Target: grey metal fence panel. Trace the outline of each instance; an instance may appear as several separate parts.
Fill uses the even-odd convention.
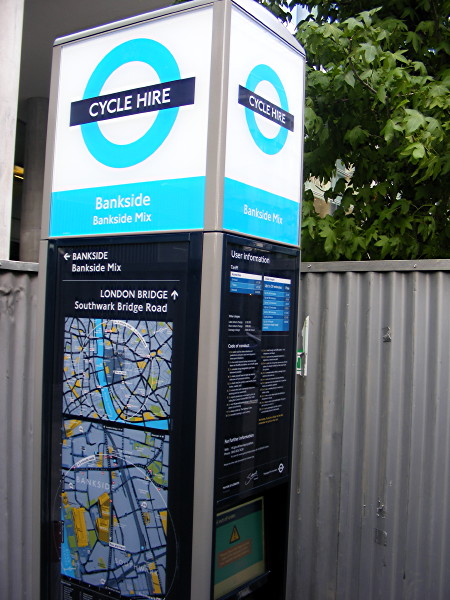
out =
[[[450,315],[450,261],[434,261],[428,268],[426,263],[313,264],[302,277],[301,315],[310,317],[308,376],[300,381],[299,464],[296,501],[293,507],[292,528],[295,540],[295,565],[288,574],[292,600],[358,600],[447,600],[450,596]],[[31,586],[31,521],[36,499],[31,492],[34,408],[33,388],[37,290],[37,265],[0,264],[0,598],[35,599],[38,593]]]
[[[2,262],[0,273],[0,478],[0,599],[10,598],[34,600],[38,595],[31,588],[32,547],[31,542],[33,492],[32,494],[33,422],[34,350],[37,291],[36,265],[21,265],[25,270],[2,270],[8,267],[8,263]]]
[[[392,264],[393,272],[384,272],[388,263],[377,265],[359,263],[356,268],[340,263],[330,273],[321,265],[311,265],[302,276],[301,317],[310,316],[308,375],[299,384],[300,417],[298,496],[293,512],[292,526],[295,538],[297,567],[289,572],[292,599],[441,600],[450,598],[450,451],[450,261],[440,261],[441,271],[433,271],[437,263],[402,263]]]

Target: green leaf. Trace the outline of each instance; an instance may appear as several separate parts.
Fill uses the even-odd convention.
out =
[[[328,23],[324,25],[323,30],[323,34],[324,38],[327,38],[332,37],[337,39],[339,38],[343,35],[339,28],[332,24]]]
[[[355,79],[354,75],[352,71],[347,71],[347,72],[344,77],[344,79],[348,85],[349,85],[353,88],[355,85]]]
[[[373,74],[373,70],[371,69],[366,69],[360,76],[361,80],[365,80],[371,78]]]
[[[419,61],[413,61],[412,65],[413,65],[414,70],[422,74],[422,75],[426,75],[427,73],[426,67],[425,66],[423,62]]]
[[[346,189],[347,183],[345,179],[343,178],[339,178],[336,182],[333,188],[334,196],[344,193],[345,189]]]
[[[372,63],[375,59],[377,55],[378,54],[377,49],[373,44],[366,43],[361,46],[365,48],[365,59],[368,64]]]
[[[405,131],[407,135],[412,133],[425,124],[425,117],[419,111],[411,109],[406,109],[405,111],[408,115],[405,121]]]
[[[384,137],[385,141],[389,144],[392,140],[394,137],[394,123],[391,118],[386,123],[385,127],[383,128],[381,132]]]
[[[348,140],[353,147],[355,147],[365,142],[365,141],[370,134],[367,130],[363,129],[360,125],[357,125],[354,127],[345,134],[344,139]]]
[[[414,32],[413,31],[409,31],[406,37],[406,42],[408,43],[412,43],[414,50],[417,52],[419,48],[420,43],[420,39],[418,35]]]
[[[400,155],[405,157],[410,156],[416,160],[425,157],[425,149],[422,143],[415,142],[407,146],[401,151]]]
[[[326,234],[325,239],[324,248],[327,253],[331,252],[337,240],[336,234],[333,229],[332,230],[329,226],[325,231]]]
[[[381,85],[377,91],[377,97],[380,101],[381,103],[385,104],[386,102],[386,89],[384,85]]]
[[[410,64],[409,63],[408,59],[403,56],[403,55],[405,51],[398,51],[392,54],[392,55],[395,60],[406,64]]]
[[[304,111],[305,127],[306,131],[311,131],[312,132],[314,131],[314,127],[317,117],[315,112],[312,108],[307,106]]]
[[[418,160],[424,157],[425,155],[425,147],[420,143],[416,143],[415,145],[414,143],[414,148],[412,154],[413,158],[417,159]]]
[[[371,11],[366,11],[362,12],[360,16],[361,16],[366,26],[370,26],[372,24]]]
[[[351,34],[355,29],[359,28],[363,28],[363,27],[362,23],[358,20],[352,17],[344,21],[344,25],[347,25],[348,29],[348,30]]]
[[[438,120],[432,117],[428,117],[426,118],[427,126],[427,131],[428,131],[437,137],[442,130],[441,126]]]
[[[422,32],[428,35],[432,35],[434,31],[435,25],[433,21],[423,21],[418,24],[416,28],[416,32]]]
[[[449,90],[447,86],[448,85],[450,85],[450,81],[449,84],[445,85],[435,84],[431,85],[430,88],[429,92],[432,97],[437,97],[442,96],[447,99],[447,103],[448,102],[449,96]]]

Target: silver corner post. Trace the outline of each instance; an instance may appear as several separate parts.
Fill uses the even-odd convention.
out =
[[[195,451],[194,506],[192,550],[192,565],[191,598],[198,600],[209,600],[211,592],[211,569],[213,548],[214,496],[214,481],[216,434],[218,364],[219,346],[223,233],[208,233],[204,235],[199,343],[197,406]]]

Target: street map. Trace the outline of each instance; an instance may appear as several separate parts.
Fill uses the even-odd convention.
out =
[[[173,324],[169,322],[145,321],[67,317],[65,321],[64,344],[63,409],[66,416],[86,417],[167,430],[169,426],[171,389],[172,353],[172,340]]]
[[[61,548],[61,574],[81,582],[117,592],[123,597],[160,599],[164,598],[170,585],[166,576],[166,536],[170,518],[167,508],[169,442],[167,433],[156,431],[149,432],[139,428],[133,429],[78,419],[66,419],[63,424],[61,498],[63,533]]]

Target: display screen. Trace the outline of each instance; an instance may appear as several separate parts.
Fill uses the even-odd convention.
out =
[[[264,505],[263,498],[258,498],[218,514],[216,518],[216,533],[214,575],[214,599],[216,600],[264,574],[266,568],[265,561],[264,530]]]
[[[192,491],[181,457],[188,458],[181,431],[195,420],[195,336],[189,335],[189,324],[197,319],[187,319],[188,303],[194,289],[199,293],[199,273],[193,268],[191,243],[186,235],[178,240],[110,243],[106,241],[55,246],[57,291],[54,345],[54,379],[52,407],[54,416],[52,474],[52,520],[60,520],[60,537],[52,540],[60,557],[59,568],[63,599],[84,600],[106,598],[164,598],[172,591],[177,575],[178,544],[184,527],[180,495],[189,503]],[[188,339],[190,352],[186,352],[185,345]]]
[[[298,279],[298,251],[266,244],[246,242],[240,244],[235,237],[229,236],[225,245],[222,301],[221,368],[219,388],[217,476],[217,497],[219,501],[284,479],[289,475],[290,461],[289,456],[292,406],[294,394],[294,366]]]

